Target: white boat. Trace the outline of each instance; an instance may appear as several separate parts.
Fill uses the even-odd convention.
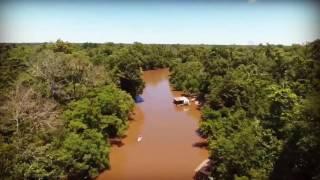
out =
[[[210,159],[208,159],[204,160],[195,170],[196,174],[195,176],[195,179],[204,179],[209,180],[214,179],[210,176],[211,172],[212,162]]]
[[[137,142],[140,142],[142,140],[142,136],[140,136],[137,138]]]
[[[179,97],[175,97],[173,102],[178,105],[190,105],[190,102],[188,98],[183,96]]]

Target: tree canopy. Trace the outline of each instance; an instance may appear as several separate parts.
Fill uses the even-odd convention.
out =
[[[199,126],[199,133],[208,139],[210,158],[215,165],[210,169],[212,179],[318,179],[320,175],[320,109],[319,102],[320,81],[319,40],[303,45],[282,46],[278,45],[237,46],[190,45],[120,44],[70,43],[58,40],[54,43],[30,44],[0,44],[0,129],[0,179],[86,179],[95,178],[101,171],[110,168],[109,157],[110,147],[109,138],[124,136],[134,105],[134,99],[143,92],[144,84],[141,71],[165,67],[170,69],[170,81],[173,87],[197,98],[201,103],[202,117]]]

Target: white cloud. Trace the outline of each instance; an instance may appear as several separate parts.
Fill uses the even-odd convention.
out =
[[[248,0],[248,3],[256,3],[257,0]]]

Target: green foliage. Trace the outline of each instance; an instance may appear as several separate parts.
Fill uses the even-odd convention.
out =
[[[306,98],[303,103],[296,108],[293,109],[295,113],[291,115],[290,129],[286,129],[290,134],[284,148],[283,149],[279,158],[276,162],[276,167],[275,167],[271,177],[273,179],[291,179],[295,178],[302,179],[304,178],[317,179],[320,177],[320,171],[319,173],[320,165],[319,163],[320,159],[320,142],[319,138],[320,134],[319,127],[320,129],[320,117],[319,94],[312,94]]]
[[[30,70],[31,74],[37,78],[36,81],[39,81],[47,87],[42,89],[43,93],[54,98],[56,100],[62,103],[65,103],[75,99],[78,99],[84,96],[91,88],[111,83],[109,75],[106,70],[103,66],[93,66],[89,59],[85,54],[80,52],[66,55],[62,53],[55,53],[51,51],[46,50],[39,53],[34,59],[35,62]]]
[[[0,93],[1,91],[0,99],[3,91],[7,91],[10,86],[16,81],[20,73],[26,70],[27,66],[26,63],[26,59],[30,56],[31,52],[27,49],[23,48],[15,48],[7,46],[1,45],[0,46]]]
[[[295,109],[298,104],[298,99],[297,95],[293,93],[290,89],[286,89],[274,86],[269,87],[270,91],[271,91],[268,97],[268,101],[270,102],[270,109],[265,121],[264,122],[265,126],[270,128],[274,130],[275,131],[277,136],[280,137],[287,135],[288,131],[290,131],[290,130],[294,116],[299,112],[295,112],[296,109]]]
[[[93,129],[86,129],[81,133],[70,132],[66,136],[60,147],[54,152],[57,163],[64,168],[65,173],[68,177],[73,179],[78,178],[87,179],[95,177],[103,170],[109,167],[109,159],[108,157],[109,153],[109,149],[102,134]]]
[[[132,98],[125,93],[126,92],[121,91],[112,85],[100,88],[89,93],[87,98],[76,101],[69,104],[67,109],[64,114],[64,118],[69,128],[75,132],[81,132],[86,129],[96,129],[100,132],[106,137],[112,137],[119,136],[123,135],[125,130],[127,126],[127,121],[129,117],[129,113],[132,111],[134,104]]]
[[[211,157],[215,163],[212,174],[216,179],[233,179],[235,176],[243,178],[256,179],[269,179],[267,178],[273,169],[274,163],[280,152],[283,143],[273,136],[271,129],[265,129],[260,125],[259,120],[247,118],[245,111],[241,110],[234,112],[229,112],[226,108],[218,111],[214,111],[207,107],[206,106],[203,118],[207,119],[200,125],[200,132],[208,136],[210,142],[209,147],[211,153]]]
[[[70,103],[63,115],[68,132],[61,144],[56,150],[57,162],[63,166],[65,174],[70,178],[92,178],[97,176],[101,170],[109,168],[109,162],[108,158],[109,150],[109,144],[106,144],[105,139],[112,137],[120,136],[124,135],[124,131],[127,127],[127,121],[129,117],[129,113],[132,111],[134,104],[133,100],[128,94],[111,85],[93,89],[88,93],[87,97],[81,99]]]
[[[319,85],[319,66],[317,58],[318,41],[305,46],[292,46],[288,47],[271,45],[254,47],[215,47],[208,51],[206,56],[195,62],[202,63],[203,70],[196,72],[203,75],[200,81],[202,88],[196,93],[199,98],[204,97],[205,105],[202,109],[202,120],[200,124],[199,132],[209,140],[209,148],[214,165],[212,169],[212,174],[215,179],[291,179],[298,177],[298,179],[308,179],[320,177],[318,154],[320,142],[315,139],[319,131],[320,127],[317,123],[319,107],[316,102],[310,100],[309,95],[318,99]],[[188,93],[188,90],[182,87],[184,82],[192,80],[189,76],[190,71],[180,71],[181,67],[187,66],[190,60],[185,60],[186,62],[175,66],[172,70],[171,83]],[[197,59],[193,55],[191,59]]]
[[[14,171],[4,168],[3,170],[4,176],[12,174],[17,178],[36,179],[56,178],[87,179],[96,177],[101,171],[109,168],[109,158],[108,160],[109,150],[108,137],[122,136],[127,126],[127,121],[134,105],[132,98],[128,94],[112,85],[92,89],[86,97],[68,104],[66,109],[63,114],[64,124],[64,129],[58,129],[63,131],[61,135],[54,133],[58,138],[49,143],[45,143],[46,137],[39,136],[36,138],[31,136],[33,140],[28,138],[29,134],[22,139],[19,139],[20,143],[15,143],[19,148],[15,157],[8,151],[13,150],[17,147],[4,143],[1,148],[3,159],[1,159],[4,165],[9,165],[8,158],[13,156],[13,160],[17,162],[13,167]],[[35,142],[31,144],[27,144],[27,142]]]
[[[0,108],[1,119],[0,124],[0,162],[1,166],[0,179],[88,179],[96,177],[101,171],[109,168],[109,148],[108,137],[123,136],[127,127],[127,121],[134,105],[133,99],[125,92],[116,87],[117,81],[113,81],[112,73],[117,69],[109,69],[113,64],[96,63],[94,56],[77,45],[68,43],[58,40],[55,44],[1,46],[1,92],[6,92],[0,96],[3,103]],[[91,47],[83,46],[93,51],[101,47],[95,46]],[[140,81],[140,68],[134,79]],[[108,50],[109,55],[113,52]],[[121,75],[121,71],[116,71]]]
[[[244,46],[169,45],[145,45],[140,43],[128,44],[95,44],[91,43],[73,44],[59,40],[55,43],[35,44],[0,44],[0,99],[2,103],[0,109],[0,179],[87,179],[96,177],[102,170],[109,168],[109,137],[124,136],[129,117],[134,105],[133,98],[142,93],[144,85],[141,75],[143,70],[169,67],[171,71],[170,81],[175,88],[189,94],[198,96],[198,100],[203,101],[202,114],[199,131],[203,135],[208,138],[210,157],[214,163],[211,173],[214,179],[320,179],[320,140],[319,99],[320,83],[319,40],[305,45],[279,46],[274,45]]]
[[[62,52],[66,54],[70,54],[72,52],[72,48],[70,43],[62,41],[61,39],[58,39],[55,44],[54,47],[54,52]]]
[[[318,39],[312,42],[308,45],[309,51],[310,53],[308,54],[312,57],[311,58],[319,62],[320,60],[320,39]]]
[[[134,51],[130,49],[121,49],[120,51],[114,54],[110,57],[111,59],[111,65],[114,70],[116,76],[119,80],[121,89],[122,89],[128,92],[131,96],[135,98],[137,95],[141,94],[144,88],[144,83],[142,79],[141,78],[141,64],[140,55],[138,54]]]
[[[27,148],[21,154],[17,154],[17,155],[16,159],[17,163],[14,168],[14,176],[19,179],[19,178],[32,179],[39,179],[56,178],[63,177],[63,171],[62,173],[63,168],[56,163],[57,159],[52,151],[52,148],[50,144],[45,145],[35,144],[31,144],[27,146]]]
[[[1,137],[0,142],[0,178],[3,179],[10,176],[14,167],[13,160],[15,157],[16,151],[17,153],[15,146],[12,144],[10,144],[6,143]]]
[[[177,90],[182,90],[187,93],[194,94],[200,93],[202,76],[203,76],[202,71],[203,68],[201,63],[197,61],[190,61],[188,62],[179,64],[176,66],[172,68],[173,73],[171,75],[170,81],[174,86]]]
[[[17,163],[14,167],[13,174],[16,178],[35,179],[49,179],[47,178],[62,179],[68,178],[72,179],[76,178],[87,179],[96,177],[100,171],[109,167],[109,162],[108,158],[109,152],[109,146],[102,134],[92,129],[87,129],[80,134],[72,132],[67,132],[59,143],[47,144],[29,144],[23,152],[16,155],[15,160]]]

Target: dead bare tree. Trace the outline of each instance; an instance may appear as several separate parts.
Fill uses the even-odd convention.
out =
[[[31,73],[33,76],[42,80],[46,83],[50,90],[51,95],[55,97],[58,86],[64,81],[66,81],[65,75],[66,73],[66,61],[64,55],[60,54],[56,54],[50,51],[44,51],[44,52],[40,54],[36,57],[35,62],[31,64]]]
[[[19,83],[9,96],[9,99],[5,107],[9,113],[16,125],[16,131],[18,134],[21,130],[21,124],[22,124],[29,128],[33,131],[45,130],[49,128],[54,128],[59,125],[58,114],[59,112],[57,104],[55,101],[45,98],[41,97],[41,95],[29,87],[26,87],[20,84]]]

